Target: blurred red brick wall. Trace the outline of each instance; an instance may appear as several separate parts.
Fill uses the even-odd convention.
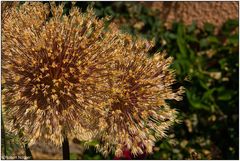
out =
[[[227,19],[231,19],[238,18],[239,2],[235,1],[236,2],[170,2],[164,1],[166,2],[143,2],[149,7],[150,7],[155,10],[159,10],[160,11],[160,15],[159,15],[162,20],[165,20],[165,26],[170,27],[173,21],[180,21],[182,20],[187,25],[192,23],[192,21],[196,21],[198,27],[202,28],[205,22],[208,22],[216,25],[218,29]]]

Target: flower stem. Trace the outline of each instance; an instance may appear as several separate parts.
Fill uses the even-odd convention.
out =
[[[32,154],[28,146],[28,144],[25,144],[25,152],[27,157],[31,157],[28,159],[33,159]]]
[[[64,142],[63,140],[62,146],[63,160],[70,160],[69,144],[67,137],[64,137]]]
[[[6,156],[7,152],[6,148],[6,144],[5,131],[3,119],[2,112],[1,110],[1,127],[2,125],[1,129],[1,131],[2,129],[1,134],[3,140],[2,144],[3,143],[4,152],[4,156]]]

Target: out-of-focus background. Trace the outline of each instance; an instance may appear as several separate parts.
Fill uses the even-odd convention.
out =
[[[110,22],[115,22],[122,31],[151,40],[155,39],[155,45],[149,53],[150,55],[156,52],[166,51],[169,55],[175,58],[172,68],[176,70],[178,85],[182,85],[187,89],[182,102],[169,102],[172,106],[178,110],[181,123],[174,126],[168,131],[168,137],[156,143],[153,154],[134,158],[132,155],[132,159],[239,159],[239,27],[238,14],[239,6],[238,2],[93,2],[76,2],[76,5],[85,13],[87,6],[92,5],[95,10],[96,14],[99,18],[110,16]],[[113,155],[104,158],[101,154],[97,153],[93,147],[95,143],[90,144],[88,149],[84,148],[82,142],[72,138],[70,144],[71,159],[114,159]],[[33,159],[62,159],[61,149],[40,142],[30,148],[33,154]],[[23,145],[19,142],[17,137],[6,132],[4,141],[2,137],[2,156],[3,154],[3,142],[7,145],[6,151],[8,156],[24,155],[24,150]],[[71,2],[66,2],[64,10],[67,15],[71,6]],[[3,3],[12,3],[10,2],[2,2],[2,11],[4,6]]]

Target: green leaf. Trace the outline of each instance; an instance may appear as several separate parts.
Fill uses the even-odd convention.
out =
[[[219,97],[217,98],[222,101],[226,101],[231,100],[232,96],[232,92],[228,90],[223,91],[225,92],[220,93]]]
[[[100,143],[96,140],[92,140],[94,141],[86,142],[84,143],[88,145],[91,146],[95,146],[99,144]]]
[[[177,38],[177,37],[174,33],[166,32],[165,37],[173,40]]]
[[[222,29],[224,33],[228,33],[231,32],[231,31],[239,26],[239,21],[236,19],[231,19],[229,20],[225,23],[224,24],[222,28]]]
[[[200,40],[200,48],[204,48],[208,47],[208,40],[205,38],[204,38]]]
[[[227,40],[228,44],[238,45],[239,43],[239,36],[237,34],[230,36]]]
[[[229,93],[225,93],[218,97],[219,100],[226,101],[230,100],[232,97]]]
[[[77,154],[75,153],[70,153],[70,160],[77,160],[78,158]]]
[[[191,107],[196,110],[199,110],[204,109],[208,111],[211,110],[207,107],[209,106],[204,105],[200,99],[192,92],[192,93],[188,90],[186,90],[186,92],[187,98],[191,106],[190,105],[190,109]]]
[[[221,67],[221,69],[224,69],[226,67],[227,63],[227,59],[225,58],[221,58],[223,59],[219,60],[219,63]]]
[[[218,89],[217,87],[218,96],[218,100],[225,101],[231,100],[233,93],[233,91],[231,90],[229,90],[224,87],[219,87]]]
[[[209,100],[214,101],[214,99],[212,95],[213,93],[216,89],[214,88],[212,89],[211,89],[205,92],[202,98],[202,100],[204,100],[211,99]]]
[[[209,43],[213,43],[218,44],[219,42],[220,41],[216,38],[218,37],[212,36],[208,36],[207,40]]]
[[[198,43],[198,41],[197,37],[196,37],[192,35],[186,35],[186,38],[187,42],[193,42]]]
[[[213,33],[215,28],[215,26],[214,25],[209,23],[205,23],[204,26],[204,30],[209,33]]]
[[[200,85],[206,90],[208,90],[209,89],[206,83],[207,82],[202,81],[204,80],[199,80]]]
[[[187,30],[189,34],[190,33],[193,32],[196,28],[196,21],[192,21],[194,22],[189,26],[188,26]]]
[[[183,24],[179,24],[178,26],[177,33],[177,44],[181,53],[184,57],[187,57],[187,54],[186,43],[184,39],[185,33]]]

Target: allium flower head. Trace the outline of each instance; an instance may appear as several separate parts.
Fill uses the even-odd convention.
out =
[[[10,2],[12,1],[7,1],[5,2],[1,2],[1,18],[3,23],[4,21],[4,20],[8,18],[10,16],[9,12],[10,14],[11,8],[14,8],[18,6],[19,4],[19,2],[15,1]]]
[[[170,108],[165,101],[170,99],[181,100],[181,96],[183,89],[174,90],[170,87],[174,82],[174,71],[170,70],[169,67],[172,62],[172,58],[166,58],[166,54],[160,53],[155,54],[152,58],[147,58],[147,52],[153,44],[139,39],[135,41],[128,35],[118,33],[121,41],[117,49],[119,54],[111,68],[115,74],[109,81],[109,85],[111,90],[111,95],[107,106],[102,111],[101,121],[99,125],[99,131],[100,143],[96,148],[105,155],[114,150],[116,156],[122,156],[124,149],[129,149],[133,155],[139,155],[145,153],[151,153],[154,145],[155,141],[165,136],[165,131],[175,122],[176,116],[176,111]]]
[[[113,55],[108,52],[112,44],[110,43],[114,37],[110,34],[104,34],[104,24],[103,20],[97,20],[90,8],[85,14],[80,13],[77,8],[73,7],[70,11],[69,16],[63,15],[63,5],[57,6],[53,3],[49,6],[38,2],[29,2],[22,5],[17,9],[12,9],[10,15],[5,21],[3,25],[2,56],[3,82],[3,99],[4,109],[7,119],[11,125],[11,132],[22,132],[25,140],[29,141],[30,145],[39,139],[46,139],[50,140],[57,145],[61,145],[64,136],[72,135],[82,139],[90,139],[95,131],[93,127],[95,120],[93,117],[95,115],[94,108],[102,108],[102,103],[105,99],[104,91],[107,87],[106,78],[108,66],[111,62]]]

